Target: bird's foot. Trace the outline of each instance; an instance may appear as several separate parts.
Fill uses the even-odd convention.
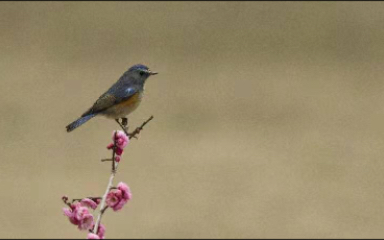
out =
[[[115,120],[119,125],[127,136],[129,136],[127,122],[128,124],[128,119],[126,118],[122,118],[122,123],[120,123],[119,119],[115,119]]]
[[[128,118],[121,118],[122,120],[122,125],[125,127],[129,126],[128,125]]]

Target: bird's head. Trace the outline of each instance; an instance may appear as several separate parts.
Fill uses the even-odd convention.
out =
[[[154,72],[150,70],[147,66],[141,64],[137,64],[128,69],[127,73],[134,75],[135,77],[144,81],[149,77],[149,76],[159,74],[156,72]]]

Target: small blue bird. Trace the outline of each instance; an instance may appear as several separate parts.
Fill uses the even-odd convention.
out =
[[[102,94],[89,110],[84,113],[81,117],[67,126],[66,127],[68,133],[72,131],[97,115],[102,115],[108,118],[115,119],[117,123],[121,126],[119,120],[121,117],[123,126],[127,124],[127,120],[126,116],[135,110],[140,104],[143,94],[145,82],[149,76],[158,74],[157,72],[153,72],[146,66],[141,64],[137,64],[128,69],[120,78],[117,82],[110,87],[104,94]]]

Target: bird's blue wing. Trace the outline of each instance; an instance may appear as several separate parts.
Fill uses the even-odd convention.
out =
[[[109,90],[99,97],[99,98],[89,110],[82,115],[82,116],[86,116],[87,115],[101,112],[108,108],[128,99],[132,96],[139,91],[137,87],[133,86],[132,87],[128,87],[120,86],[117,85],[112,87]]]
[[[127,100],[136,93],[138,92],[138,91],[137,87],[130,87],[126,88],[121,88],[117,90],[115,95],[116,97],[115,105],[123,101]]]

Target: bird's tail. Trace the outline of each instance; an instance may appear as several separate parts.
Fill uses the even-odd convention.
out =
[[[91,114],[81,117],[67,126],[66,125],[67,132],[71,132],[72,131],[89,120],[95,116],[97,115],[95,114]]]

